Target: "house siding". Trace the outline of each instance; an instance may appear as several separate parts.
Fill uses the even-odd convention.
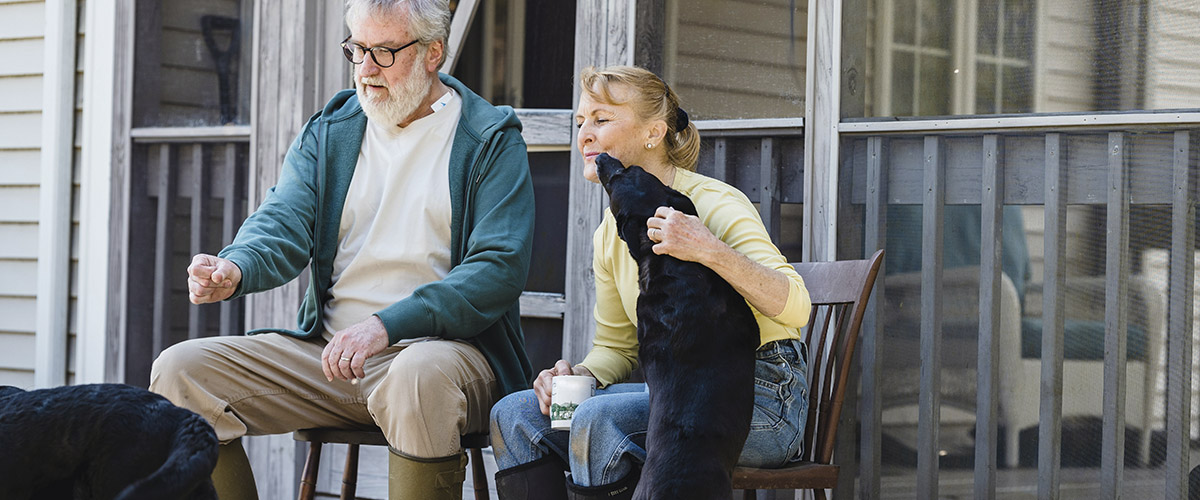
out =
[[[1200,70],[1195,63],[1195,54],[1189,50],[1197,44],[1195,27],[1200,24],[1200,1],[1159,0],[1150,3],[1148,15],[1145,65],[1145,109],[1167,109],[1195,107],[1200,100]]]
[[[36,324],[38,205],[40,166],[44,2],[22,2],[0,1],[0,274],[6,278],[0,281],[0,385],[33,386],[34,344]]]
[[[1035,53],[1037,58],[1036,79],[1038,90],[1034,111],[1039,112],[1072,112],[1094,109],[1093,75],[1094,27],[1091,17],[1079,15],[1083,12],[1091,12],[1092,2],[1085,0],[1038,1],[1040,27]]]
[[[696,118],[754,118],[804,115],[804,81],[806,58],[806,4],[777,0],[750,2],[734,2],[710,0],[676,1],[673,10],[676,15],[668,15],[668,22],[677,24],[670,29],[666,58],[668,79],[681,95],[689,112]],[[790,10],[794,7],[798,9],[794,16]]]

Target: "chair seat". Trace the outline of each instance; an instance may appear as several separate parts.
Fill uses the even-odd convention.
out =
[[[820,464],[807,461],[798,461],[780,468],[770,469],[743,467],[735,467],[732,477],[733,489],[830,489],[836,487],[839,469],[839,465],[829,464]]]

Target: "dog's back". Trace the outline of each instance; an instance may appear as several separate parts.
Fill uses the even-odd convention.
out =
[[[730,476],[748,433],[753,410],[754,352],[759,343],[757,323],[743,297],[717,274],[703,265],[654,254],[645,223],[659,206],[669,206],[693,216],[697,213],[689,198],[667,187],[638,166],[622,169],[620,163],[602,154],[597,160],[597,171],[609,192],[619,232],[639,266],[638,332],[640,361],[650,390],[650,417],[646,447],[648,454],[634,498],[727,498],[731,495]]]
[[[0,388],[0,448],[6,451],[0,455],[0,498],[10,499],[77,498],[132,500],[140,499],[216,499],[209,477],[216,463],[217,441],[211,426],[196,414],[171,404],[163,397],[140,388],[117,384],[97,384],[54,388],[27,392]]]

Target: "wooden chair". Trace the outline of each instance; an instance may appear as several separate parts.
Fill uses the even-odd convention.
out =
[[[842,403],[865,309],[883,257],[883,251],[879,250],[868,260],[794,263],[794,267],[803,278],[814,307],[804,338],[808,347],[810,373],[809,410],[804,436],[804,449],[801,455],[802,460],[777,469],[736,467],[733,472],[733,489],[742,489],[746,500],[756,498],[756,489],[813,489],[818,499],[825,499],[824,490],[836,487],[840,467],[831,461]]]
[[[357,484],[359,445],[388,446],[387,442],[381,430],[360,431],[319,428],[294,431],[293,438],[297,441],[309,442],[309,447],[300,485],[299,500],[311,500],[315,498],[321,448],[323,443],[343,443],[348,445],[340,500],[351,500],[355,498]],[[461,439],[462,448],[469,451],[476,500],[489,500],[488,482],[481,449],[490,446],[489,435],[485,433],[463,435]]]

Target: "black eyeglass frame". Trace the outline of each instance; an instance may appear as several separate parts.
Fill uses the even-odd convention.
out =
[[[365,57],[359,61],[355,61],[353,56],[354,54],[351,45],[361,48],[364,54],[370,54],[370,56],[379,67],[384,68],[391,67],[396,62],[395,54],[404,49],[419,42],[419,40],[414,40],[399,47],[394,49],[382,46],[369,47],[365,47],[358,43],[350,42],[349,36],[340,43],[343,50],[344,55],[352,64],[361,64],[365,61]],[[381,49],[389,51],[392,59],[389,64],[382,64],[376,55],[375,49]]]

